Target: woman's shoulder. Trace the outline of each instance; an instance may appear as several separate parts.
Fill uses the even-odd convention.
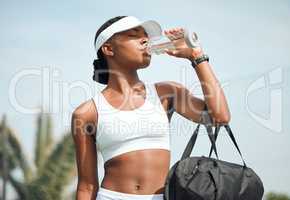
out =
[[[170,93],[172,96],[176,91],[177,90],[184,87],[181,83],[174,81],[162,81],[154,83],[155,87],[156,85],[156,90],[157,90],[159,94],[165,95],[169,95],[170,97]]]
[[[96,121],[97,117],[97,109],[95,104],[93,100],[94,99],[90,99],[83,102],[74,109],[72,114],[74,118],[75,117],[80,118],[87,121]]]

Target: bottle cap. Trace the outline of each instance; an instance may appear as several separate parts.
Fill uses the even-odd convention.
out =
[[[194,32],[191,33],[191,32],[186,29],[184,29],[184,35],[185,41],[189,47],[194,48],[199,47],[200,45],[199,43],[197,34]]]

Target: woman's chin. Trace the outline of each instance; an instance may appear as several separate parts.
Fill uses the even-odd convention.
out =
[[[145,68],[150,65],[151,59],[150,58],[148,59],[143,59],[143,63],[142,61],[140,66],[143,68]]]
[[[137,68],[141,69],[146,68],[148,67],[150,63],[143,63],[139,64],[139,67]]]
[[[143,56],[143,60],[145,64],[146,63],[148,66],[150,63],[151,59],[151,55],[145,55],[147,56]]]

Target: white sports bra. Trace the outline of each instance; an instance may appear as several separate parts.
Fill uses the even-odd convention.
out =
[[[143,82],[145,86],[146,92],[145,102],[140,106],[133,110],[120,110],[112,106],[106,99],[102,93],[99,90],[93,99],[96,105],[98,114],[97,132],[96,139],[97,150],[101,152],[104,162],[116,156],[127,152],[144,149],[165,149],[170,151],[170,137],[169,133],[170,129],[168,117],[162,105],[155,86],[154,83]]]

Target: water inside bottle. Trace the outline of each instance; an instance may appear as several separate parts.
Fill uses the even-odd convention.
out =
[[[175,48],[174,44],[170,41],[168,37],[164,36],[163,36],[157,41],[149,41],[147,48],[147,52],[150,54],[155,54],[159,55],[160,54],[165,53],[165,49],[172,50],[176,49]]]

